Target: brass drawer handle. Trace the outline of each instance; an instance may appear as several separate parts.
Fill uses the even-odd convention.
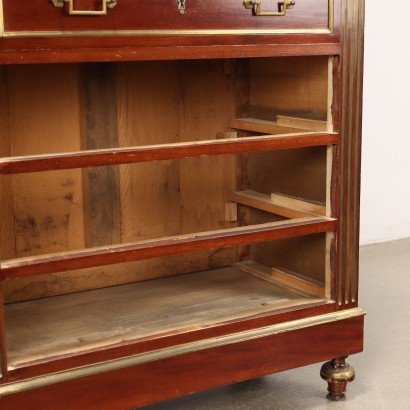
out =
[[[262,0],[243,0],[243,4],[246,9],[251,9],[253,15],[258,16],[285,16],[288,9],[292,9],[296,3],[294,0],[285,0],[278,2],[278,12],[261,12],[261,6]]]
[[[69,15],[95,16],[107,15],[107,8],[112,9],[117,5],[117,0],[102,0],[102,10],[74,10],[74,0],[51,0],[55,7],[63,7],[65,3],[69,3]]]

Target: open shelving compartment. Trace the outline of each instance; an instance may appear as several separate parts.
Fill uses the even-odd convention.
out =
[[[93,351],[196,330],[293,309],[332,303],[332,247],[337,224],[332,206],[332,192],[338,135],[332,129],[332,59],[323,57],[226,60],[43,66],[2,68],[8,85],[3,113],[8,118],[7,138],[3,138],[0,168],[2,175],[1,203],[4,226],[1,261],[8,367],[10,371],[48,361]],[[47,103],[54,115],[44,122]]]

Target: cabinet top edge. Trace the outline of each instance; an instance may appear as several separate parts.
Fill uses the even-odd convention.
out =
[[[141,19],[141,24],[123,24],[118,19],[118,25],[114,24],[124,10],[117,10],[115,16],[109,13],[108,19],[102,24],[87,23],[94,20],[84,20],[72,24],[72,17],[56,14],[43,4],[36,15],[43,10],[59,21],[64,18],[64,25],[30,24],[34,17],[24,20],[24,16],[30,14],[33,7],[24,12],[16,6],[11,7],[8,1],[0,0],[0,64],[11,64],[45,62],[113,61],[151,59],[219,58],[236,58],[253,56],[247,47],[260,47],[255,53],[255,57],[274,56],[330,54],[321,50],[326,44],[334,55],[340,52],[334,48],[340,46],[341,38],[341,0],[324,0],[328,6],[313,1],[302,8],[302,14],[290,15],[290,24],[282,24],[282,17],[278,25],[262,21],[266,17],[252,17],[252,23],[248,18],[248,10],[244,20],[236,24],[231,24],[234,17],[221,15],[222,23],[217,24],[212,20],[209,25],[201,24],[197,27],[189,20],[180,20],[173,17],[173,25],[147,24]],[[312,22],[317,17],[317,13],[326,9],[326,13],[322,13],[322,21]],[[213,50],[213,48],[226,47],[225,53]],[[308,44],[312,49],[311,54],[304,51]],[[181,52],[179,48],[189,48],[189,53]],[[159,57],[152,57],[159,50]],[[162,51],[166,46],[168,53]],[[211,14],[205,9],[205,15]],[[236,14],[242,15],[237,9]],[[189,18],[194,18],[194,12]],[[192,57],[187,56],[192,52]]]

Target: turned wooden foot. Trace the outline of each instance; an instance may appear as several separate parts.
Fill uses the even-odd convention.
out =
[[[328,392],[327,398],[333,400],[337,400],[341,399],[345,397],[346,391],[347,383],[353,381],[355,377],[355,373],[354,369],[350,364],[345,361],[346,357],[340,357],[327,362],[323,365],[321,369],[320,374],[323,379],[328,382]]]

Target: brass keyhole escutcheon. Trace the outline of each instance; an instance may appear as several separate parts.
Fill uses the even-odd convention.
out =
[[[177,2],[178,10],[181,15],[185,14],[185,0],[176,0]]]

